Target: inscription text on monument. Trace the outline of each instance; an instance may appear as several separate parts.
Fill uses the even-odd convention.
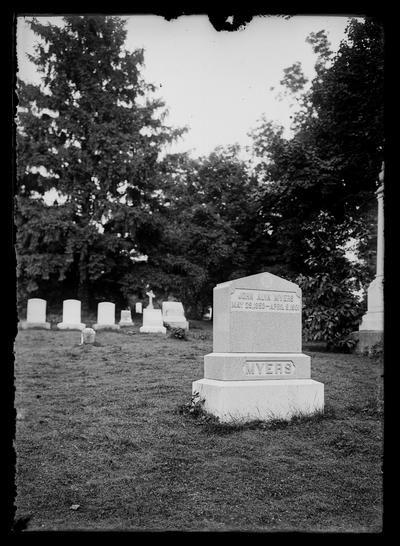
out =
[[[301,309],[300,302],[300,297],[293,292],[287,292],[267,290],[236,289],[231,296],[231,311],[245,311],[268,312],[300,313]]]
[[[243,367],[243,371],[244,375],[261,375],[265,376],[270,375],[293,375],[295,369],[294,365],[292,361],[255,361],[247,360]]]

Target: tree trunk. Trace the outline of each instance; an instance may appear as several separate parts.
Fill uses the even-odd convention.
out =
[[[86,242],[81,249],[79,261],[79,273],[78,296],[79,300],[80,298],[82,311],[88,312],[90,309],[89,293],[88,278],[88,248]]]

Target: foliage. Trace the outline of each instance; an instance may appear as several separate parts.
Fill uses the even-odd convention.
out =
[[[181,340],[187,340],[187,333],[185,329],[177,327],[172,327],[168,330],[170,330],[169,335],[170,337]]]
[[[295,93],[299,91],[303,90],[305,85],[308,81],[303,72],[302,73],[301,62],[297,62],[289,67],[283,70],[284,76],[280,82],[281,85],[288,88],[291,93]]]
[[[345,254],[346,249],[345,245],[349,230],[336,227],[333,219],[324,214],[320,214],[318,219],[304,229],[305,241],[311,247],[305,262],[309,273],[298,275],[295,280],[303,290],[303,336],[308,341],[325,341],[329,349],[346,351],[351,349],[356,342],[350,335],[357,328],[365,306],[361,303],[357,294],[362,290],[365,280],[368,276],[368,266],[361,261],[349,261]]]
[[[18,226],[17,253],[21,261],[19,268],[19,285],[27,295],[48,285],[49,273],[58,274],[57,281],[65,279],[73,286],[84,303],[108,291],[107,287],[117,275],[117,271],[130,269],[132,257],[141,254],[151,243],[145,233],[152,224],[151,212],[159,206],[156,190],[160,188],[158,173],[158,156],[164,144],[179,136],[182,131],[169,129],[164,122],[166,112],[162,101],[150,98],[155,87],[144,82],[140,72],[144,59],[143,49],[129,52],[122,47],[126,36],[123,21],[117,17],[93,16],[66,16],[62,27],[51,24],[43,25],[34,18],[30,20],[30,27],[40,37],[32,59],[41,75],[41,85],[33,85],[18,81],[17,187],[16,222]],[[49,205],[50,195],[56,195],[56,201]],[[29,234],[35,227],[35,237]],[[34,221],[25,222],[32,215]]]
[[[194,418],[202,417],[205,415],[204,408],[205,399],[201,398],[197,391],[192,394],[189,402],[181,405],[178,408],[178,412],[183,415],[188,415]]]
[[[366,352],[367,356],[371,357],[372,358],[380,358],[383,356],[384,352],[384,345],[382,341],[379,341],[370,347]]]
[[[256,171],[265,188],[261,208],[264,221],[272,235],[276,255],[284,254],[284,266],[288,271],[307,273],[305,265],[309,245],[304,244],[304,229],[318,218],[322,212],[330,221],[334,220],[339,230],[347,230],[347,238],[359,238],[365,234],[365,219],[373,201],[376,205],[374,193],[383,158],[383,50],[382,29],[379,24],[367,18],[364,22],[352,20],[347,31],[347,40],[343,41],[336,56],[331,58],[325,36],[322,32],[309,38],[314,50],[319,54],[316,75],[309,89],[299,99],[300,112],[295,120],[293,138],[283,138],[283,129],[275,126],[264,118],[253,132],[254,152],[258,159]]]
[[[345,282],[337,283],[331,281],[329,275],[320,273],[313,276],[300,275],[297,280],[303,292],[303,336],[306,341],[326,341],[328,349],[345,351],[354,348],[355,340],[350,337],[351,333],[357,329],[362,313],[360,304],[351,292]]]
[[[163,206],[159,214],[160,228],[157,245],[146,263],[136,265],[123,281],[127,288],[136,290],[145,280],[150,283],[156,294],[173,295],[182,302],[189,317],[201,318],[206,307],[212,304],[212,288],[219,282],[246,275],[251,261],[252,239],[257,223],[257,181],[248,175],[246,163],[237,158],[239,150],[237,146],[217,149],[206,157],[192,159],[186,153],[167,156],[162,164],[164,181]]]
[[[64,280],[68,269],[73,261],[73,250],[70,244],[64,243],[73,237],[74,226],[69,220],[68,205],[59,207],[50,207],[41,201],[20,196],[17,202],[17,213],[15,217],[16,231],[16,242],[18,250],[17,273],[19,280],[19,295],[23,297],[39,289],[42,281],[48,281],[52,276],[59,282]]]
[[[252,132],[254,153],[257,159],[255,171],[264,189],[260,199],[260,213],[268,238],[268,253],[260,257],[265,268],[294,280],[298,279],[304,290],[305,335],[310,339],[324,339],[332,347],[350,347],[353,342],[347,335],[352,329],[356,329],[361,307],[353,293],[366,286],[375,270],[371,266],[377,210],[375,192],[383,158],[383,40],[381,24],[367,17],[364,21],[352,20],[347,29],[347,35],[335,56],[331,53],[326,35],[323,31],[310,35],[308,41],[317,55],[316,74],[308,89],[298,62],[287,70],[281,83],[296,97],[299,108],[293,123],[293,137],[283,137],[283,130],[264,118]],[[349,260],[348,249],[352,244],[353,262]]]

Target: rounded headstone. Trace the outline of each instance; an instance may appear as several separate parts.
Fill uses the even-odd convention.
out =
[[[102,302],[98,304],[98,317],[97,322],[99,325],[106,324],[115,324],[115,304],[110,302]]]
[[[63,300],[63,322],[72,324],[81,322],[81,301],[73,299]]]
[[[27,306],[27,322],[32,323],[46,323],[46,300],[38,298],[32,298],[28,299]]]

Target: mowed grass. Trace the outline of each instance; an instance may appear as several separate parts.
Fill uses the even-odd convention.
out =
[[[26,522],[26,530],[245,531],[297,531],[380,532],[382,528],[382,361],[360,356],[303,351],[312,356],[312,378],[325,384],[325,412],[322,417],[268,425],[257,423],[241,426],[219,425],[181,411],[191,400],[191,382],[203,377],[203,356],[212,351],[211,323],[193,323],[187,342],[159,334],[139,334],[139,325],[119,332],[97,332],[96,345],[79,346],[80,332],[31,330],[18,332],[15,344],[16,468],[16,520]]]

